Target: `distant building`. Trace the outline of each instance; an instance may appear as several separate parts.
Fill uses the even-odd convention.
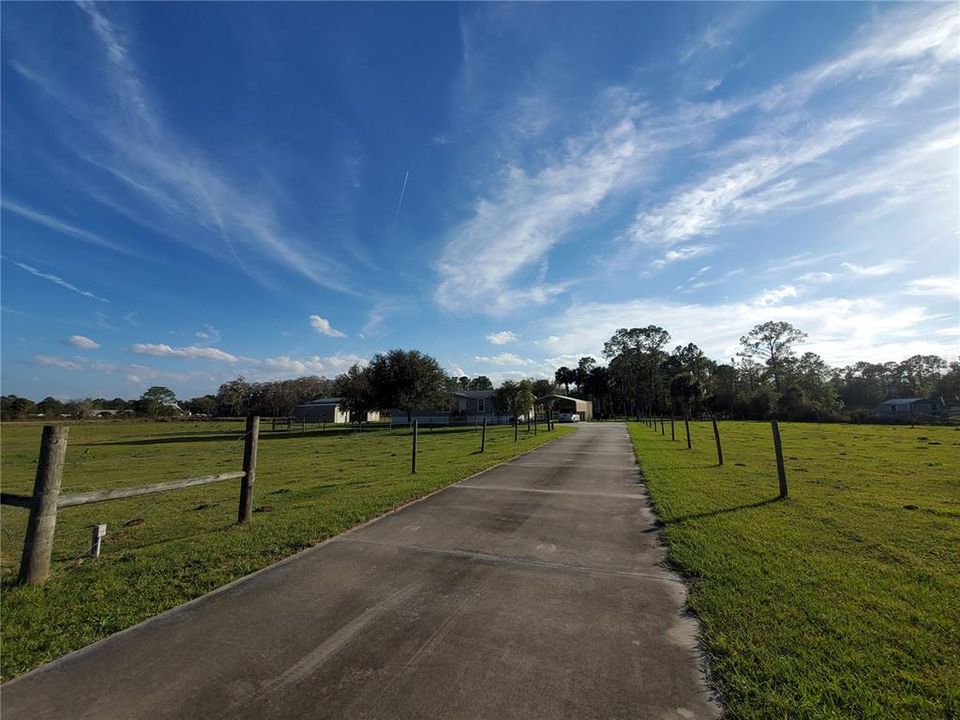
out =
[[[536,406],[551,406],[554,412],[571,413],[579,414],[581,421],[589,421],[593,419],[592,401],[575,398],[556,394],[552,394],[536,399],[535,402]]]
[[[495,390],[461,390],[452,392],[452,405],[451,410],[452,414],[461,415],[491,416],[496,414],[494,406],[494,398]]]
[[[338,424],[362,421],[367,422],[375,422],[380,420],[380,413],[376,411],[369,411],[364,418],[358,418],[356,413],[349,413],[339,407],[343,398],[337,397],[322,398],[297,406],[294,413],[294,419],[298,421]]]
[[[497,413],[494,402],[495,390],[457,390],[450,393],[448,406],[429,409],[414,410],[409,418],[425,423],[440,425],[460,425],[481,423],[485,421],[489,424],[501,424],[509,422],[511,417]],[[393,423],[407,423],[407,414],[405,410],[392,409],[391,414]]]
[[[915,415],[926,415],[938,413],[941,407],[938,401],[921,398],[896,398],[883,401],[877,407],[877,414],[882,417],[897,418],[908,418]]]

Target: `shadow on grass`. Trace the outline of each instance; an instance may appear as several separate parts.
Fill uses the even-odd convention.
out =
[[[780,496],[760,501],[711,511],[690,514],[664,521],[659,519],[655,526],[644,532],[654,532],[664,527],[680,524],[692,520],[703,519],[745,510],[758,508],[777,503],[783,500]]]

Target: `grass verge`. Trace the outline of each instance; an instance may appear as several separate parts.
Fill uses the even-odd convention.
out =
[[[150,496],[63,509],[58,517],[51,579],[41,587],[18,587],[13,584],[19,562],[27,511],[6,505],[0,509],[2,590],[2,675],[5,680],[196,597],[406,503],[573,430],[559,425],[554,432],[521,433],[514,444],[512,427],[488,428],[486,452],[480,455],[480,433],[469,429],[420,430],[417,475],[410,475],[410,431],[382,429],[359,433],[343,429],[261,433],[252,524],[236,527],[239,480]],[[243,423],[81,423],[71,427],[62,489],[63,493],[144,484],[241,468]],[[4,424],[0,457],[4,492],[31,493],[41,430],[37,424]],[[84,559],[90,544],[90,525],[108,523],[102,557],[94,563]]]
[[[629,429],[668,548],[669,561],[689,580],[689,605],[701,622],[703,644],[709,653],[711,681],[721,693],[730,717],[747,719],[794,718],[960,718],[960,432],[950,428],[796,424],[781,424],[790,499],[777,500],[777,477],[769,423],[723,422],[720,426],[726,465],[718,468],[712,429],[708,423],[691,423],[693,450],[687,450],[680,423],[675,442],[640,423],[630,423]]]

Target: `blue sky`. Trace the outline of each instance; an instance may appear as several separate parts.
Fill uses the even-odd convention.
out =
[[[2,3],[2,391],[35,397],[139,396],[148,385],[165,384],[183,398],[203,394],[240,373],[253,380],[337,373],[378,351],[401,347],[429,351],[452,373],[494,377],[551,376],[555,368],[599,351],[617,327],[659,324],[719,360],[730,358],[753,323],[786,319],[810,333],[807,346],[835,365],[933,352],[955,359],[960,345],[958,321],[960,11],[951,4],[638,4]]]

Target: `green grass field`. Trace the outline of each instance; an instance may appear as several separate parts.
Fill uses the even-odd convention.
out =
[[[410,475],[410,431],[381,429],[358,433],[348,429],[261,433],[252,524],[236,527],[239,480],[155,495],[61,509],[58,519],[51,579],[41,587],[15,587],[28,511],[4,505],[0,511],[2,591],[2,677],[9,678],[204,593],[389,510],[571,431],[559,425],[554,431],[528,435],[523,427],[516,445],[511,427],[488,428],[486,452],[480,455],[480,432],[456,429],[419,432],[418,475]],[[90,422],[71,426],[62,493],[145,484],[242,468],[242,422],[192,423]],[[0,436],[0,467],[4,492],[31,494],[41,430],[40,424],[4,424]],[[94,562],[84,561],[90,545],[90,525],[108,523],[102,558]]]
[[[692,423],[693,450],[687,450],[680,422],[675,442],[644,425],[631,422],[630,429],[673,566],[690,581],[689,605],[701,621],[703,643],[709,654],[711,682],[719,689],[731,718],[960,718],[960,430],[936,427],[780,424],[789,485],[789,500],[777,501],[777,473],[769,423],[721,422],[725,467],[717,467],[712,429],[708,423]]]

